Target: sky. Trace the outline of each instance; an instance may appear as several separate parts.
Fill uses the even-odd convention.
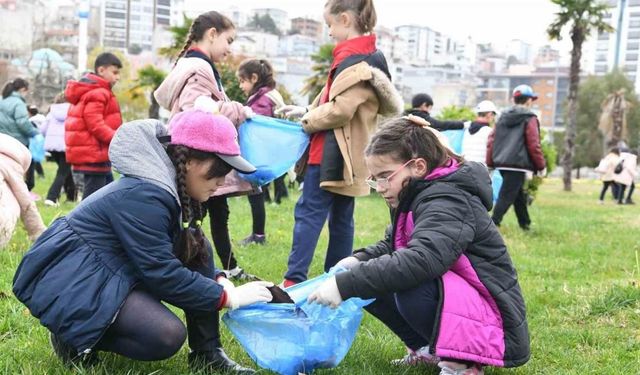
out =
[[[470,35],[475,42],[493,42],[504,44],[513,39],[520,39],[538,46],[549,44],[560,49],[562,54],[566,54],[571,45],[567,41],[559,44],[549,42],[546,36],[546,28],[554,20],[557,7],[549,0],[373,0],[378,16],[378,25],[393,27],[404,24],[423,25],[463,41]],[[185,0],[185,4],[204,10],[226,9],[232,5],[245,9],[272,7],[287,10],[289,17],[306,16],[322,17],[325,0],[234,0],[229,2],[205,0]]]

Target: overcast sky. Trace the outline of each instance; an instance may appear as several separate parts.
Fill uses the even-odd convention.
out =
[[[557,7],[548,0],[374,0],[378,16],[378,24],[389,27],[405,24],[423,25],[461,40],[471,35],[475,42],[490,42],[505,43],[512,39],[520,39],[536,45],[551,44],[566,54],[570,46],[567,42],[558,45],[548,42],[545,30],[555,17]],[[204,10],[226,9],[232,5],[249,11],[253,8],[275,7],[285,10],[289,13],[289,17],[302,16],[310,16],[321,17],[326,0],[234,0],[230,1],[192,0],[185,0],[185,4]]]

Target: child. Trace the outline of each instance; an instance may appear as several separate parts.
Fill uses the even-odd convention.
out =
[[[27,81],[20,78],[16,78],[5,85],[2,92],[2,99],[0,102],[0,133],[9,135],[13,137],[28,148],[29,144],[29,138],[30,138],[40,133],[32,124],[29,119],[25,98],[29,90],[29,85]],[[34,171],[35,165],[31,162],[26,172],[25,179],[28,190],[31,191],[35,184]]]
[[[621,169],[619,173],[614,173],[614,181],[618,186],[617,192],[618,204],[634,204],[631,197],[635,188],[634,181],[637,175],[637,155],[626,147],[620,147],[620,155]],[[625,191],[629,191],[629,193],[625,200]],[[630,190],[626,190],[628,186]]]
[[[369,182],[394,211],[392,225],[385,239],[342,260],[336,265],[349,269],[324,282],[308,299],[326,305],[336,306],[350,297],[377,298],[367,309],[403,340],[410,353],[396,364],[433,363],[441,367],[441,375],[475,375],[483,373],[482,365],[512,367],[524,364],[529,358],[529,341],[524,302],[514,268],[503,240],[487,212],[492,205],[492,191],[487,169],[479,163],[467,162],[443,146],[429,129],[407,118],[398,118],[390,121],[373,136],[366,150],[366,163],[371,175]]]
[[[608,154],[601,160],[595,171],[601,174],[601,180],[603,184],[599,199],[599,204],[604,204],[604,198],[607,191],[610,185],[615,196],[616,190],[616,183],[614,180],[615,173],[614,171],[620,160],[620,153],[619,148],[615,147],[610,149]]]
[[[57,219],[25,255],[14,277],[14,293],[51,332],[51,342],[56,355],[67,365],[91,365],[97,361],[96,351],[113,352],[135,360],[149,361],[169,358],[179,350],[188,334],[190,350],[188,361],[193,371],[251,374],[253,370],[242,367],[227,357],[220,343],[218,310],[225,306],[234,309],[248,304],[271,301],[267,282],[253,282],[235,288],[214,265],[211,249],[200,227],[203,218],[201,206],[224,182],[224,176],[233,168],[249,174],[256,169],[240,157],[236,130],[227,118],[197,109],[193,109],[175,116],[171,123],[173,134],[169,137],[163,124],[154,120],[133,121],[122,126],[116,134],[110,148],[110,156],[114,166],[123,177],[86,199],[65,217]],[[163,301],[185,310],[187,327],[164,305]],[[161,143],[171,138],[168,145]]]
[[[479,162],[486,166],[486,151],[488,139],[492,131],[491,127],[495,120],[497,109],[493,102],[487,100],[479,102],[475,109],[477,116],[475,120],[471,122],[465,132],[462,143],[463,156],[465,160]]]
[[[44,146],[58,166],[55,178],[50,187],[44,202],[45,206],[59,206],[58,199],[63,186],[68,201],[72,202],[76,200],[76,189],[71,170],[71,166],[66,162],[65,143],[65,129],[64,125],[70,105],[66,100],[63,92],[56,96],[44,121],[42,125],[41,130],[45,138]]]
[[[10,240],[14,231],[18,218],[22,219],[30,240],[34,241],[46,229],[35,204],[31,198],[23,177],[31,162],[31,155],[25,145],[13,137],[5,134],[0,134],[0,208],[0,248],[4,248]]]
[[[276,83],[273,77],[273,69],[271,65],[268,61],[261,59],[249,59],[242,62],[238,68],[237,75],[240,87],[248,98],[246,104],[252,109],[254,113],[270,117],[274,117],[274,110],[284,106],[284,101],[279,92],[275,89]],[[251,206],[253,225],[253,232],[240,243],[244,246],[254,243],[259,244],[264,244],[266,240],[265,231],[265,221],[266,217],[265,208],[265,200],[269,200],[268,184],[262,187],[263,191],[248,197]],[[286,186],[284,186],[284,180],[285,174],[274,181],[275,189],[275,194],[274,198],[276,203],[280,203],[281,197],[287,194],[282,192],[283,187],[286,193]]]
[[[159,104],[171,111],[171,116],[194,106],[196,98],[203,96],[210,97],[217,101],[221,114],[227,117],[237,127],[253,112],[239,103],[230,101],[224,91],[220,75],[214,64],[224,60],[231,52],[230,46],[235,37],[235,27],[231,20],[217,12],[211,11],[195,17],[184,46],[173,69],[154,93]],[[228,276],[238,279],[254,279],[255,277],[246,273],[238,264],[232,250],[228,227],[229,210],[227,195],[245,194],[254,190],[251,185],[232,172],[225,180],[225,184],[207,202],[210,218],[211,233],[216,251]]]
[[[106,185],[112,180],[111,165],[108,155],[109,145],[116,131],[122,123],[122,119],[119,106],[116,98],[112,91],[112,87],[119,81],[122,63],[114,54],[106,52],[99,55],[96,59],[94,65],[95,73],[88,73],[78,81],[70,80],[65,90],[65,96],[71,104],[65,124],[66,162],[72,165],[74,171],[82,173],[84,177],[83,200]]]
[[[330,36],[337,42],[327,84],[309,107],[285,106],[280,112],[290,116],[302,116],[302,128],[312,135],[307,168],[304,174],[304,191],[296,205],[292,248],[283,285],[289,286],[306,280],[308,271],[320,233],[328,217],[329,241],[324,267],[326,271],[339,260],[351,254],[354,234],[354,197],[369,195],[370,190],[365,181],[367,174],[363,153],[369,135],[376,127],[379,114],[388,116],[399,114],[403,106],[402,100],[392,84],[384,55],[375,47],[376,37],[372,32],[376,23],[376,14],[372,0],[330,0],[325,4],[324,18],[328,26]]]
[[[29,120],[36,129],[42,134],[42,126],[45,120],[45,116],[39,113],[38,107],[32,104],[28,106],[28,111],[30,116]],[[40,178],[45,178],[44,170],[41,163],[34,160],[33,162],[35,171]]]

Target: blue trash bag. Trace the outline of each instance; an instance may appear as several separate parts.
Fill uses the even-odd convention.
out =
[[[493,205],[495,206],[496,203],[498,198],[501,187],[503,182],[503,178],[500,173],[497,169],[493,171],[491,182],[492,182],[493,196]]]
[[[45,140],[42,134],[38,134],[29,139],[29,150],[32,156],[32,159],[36,162],[43,162],[45,159],[45,155],[44,142]]]
[[[465,130],[461,129],[459,130],[449,130],[441,131],[441,133],[447,137],[449,141],[451,149],[457,154],[461,155],[463,151],[462,146]]]
[[[308,373],[318,368],[331,368],[337,366],[346,355],[352,344],[363,315],[362,307],[374,301],[351,298],[345,301],[336,309],[314,303],[307,303],[307,296],[323,282],[337,272],[333,269],[327,273],[286,289],[296,304],[255,304],[225,313],[222,319],[229,329],[252,359],[261,367],[285,375],[294,375],[299,372]]]
[[[256,115],[242,124],[239,129],[239,139],[242,156],[257,168],[256,172],[251,174],[239,174],[243,179],[260,186],[267,184],[286,173],[298,160],[303,154],[309,143],[309,137],[303,130],[299,123],[264,116]]]

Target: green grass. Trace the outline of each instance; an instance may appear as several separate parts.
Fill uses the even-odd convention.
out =
[[[573,193],[564,193],[558,180],[548,180],[541,188],[538,198],[530,210],[534,224],[530,233],[520,232],[511,209],[501,229],[517,269],[527,304],[533,356],[527,365],[513,370],[488,368],[485,374],[640,374],[640,269],[636,262],[636,252],[640,251],[640,206],[616,206],[611,201],[604,205],[596,204],[599,182],[575,180]],[[20,228],[7,248],[0,252],[0,374],[64,374],[73,373],[60,365],[48,345],[48,333],[15,298],[11,291],[12,277],[22,255],[29,246],[25,232]],[[280,282],[285,271],[290,246],[294,203],[298,196],[296,192],[280,206],[267,206],[268,245],[242,248],[236,244],[251,231],[251,217],[248,203],[245,197],[231,199],[231,234],[240,265],[265,279]],[[337,369],[316,371],[320,374],[437,374],[436,370],[427,368],[399,369],[390,366],[389,361],[405,354],[401,342],[372,317],[366,314],[351,351]],[[188,349],[186,345],[175,357],[166,361],[146,363],[132,361],[113,355],[101,354],[101,364],[92,370],[75,370],[81,374],[189,374],[186,359]],[[380,239],[388,219],[388,213],[381,199],[373,196],[356,200],[356,248]],[[222,331],[224,346],[231,357],[246,365],[254,365],[223,326]],[[73,204],[66,203],[55,209],[38,204],[46,224],[73,209]],[[321,273],[327,241],[326,230],[321,237],[311,270],[311,276]],[[55,171],[55,166],[46,164],[47,180],[37,180],[36,193],[45,194]]]

